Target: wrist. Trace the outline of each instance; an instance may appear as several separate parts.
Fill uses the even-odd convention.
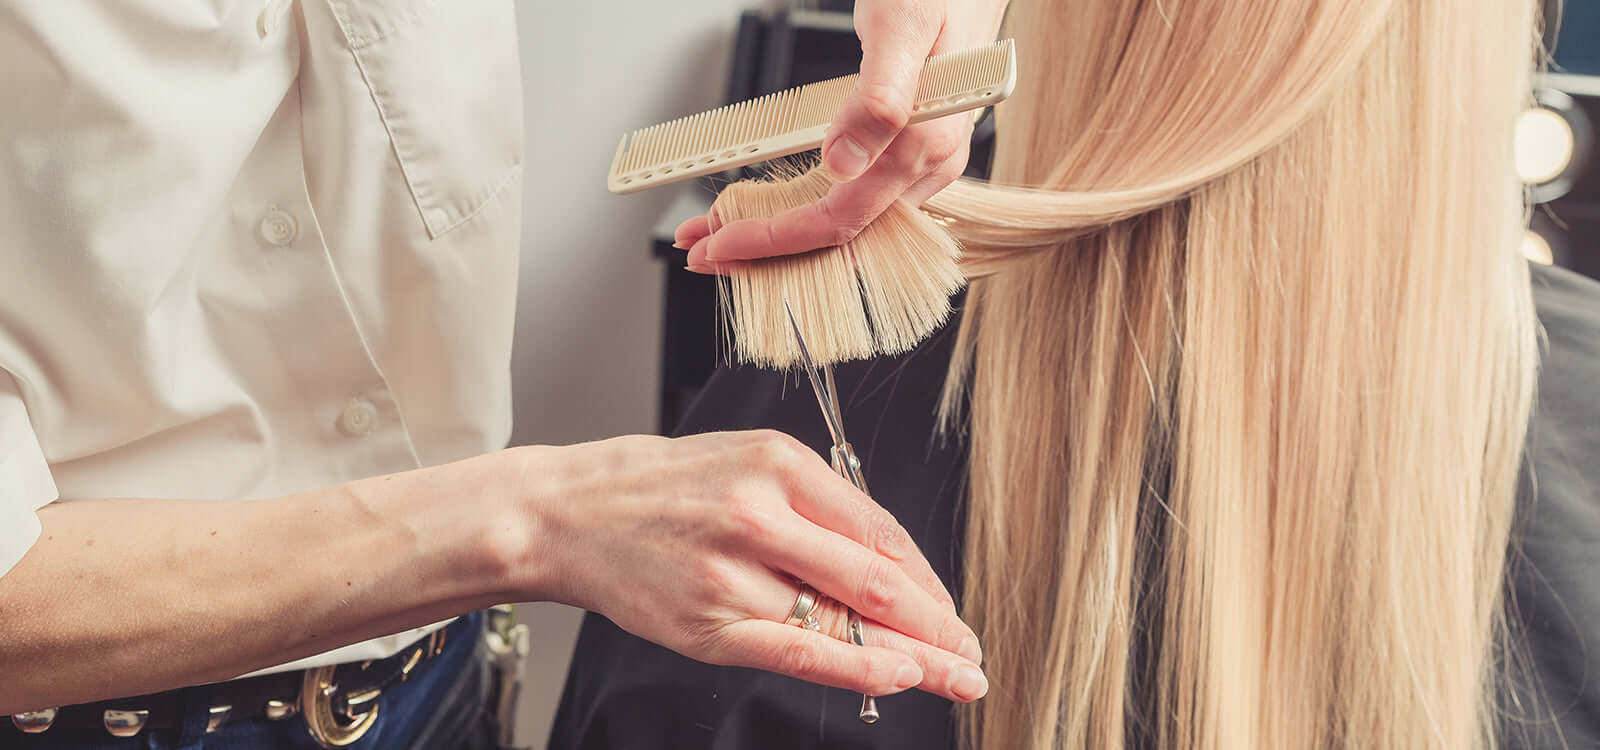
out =
[[[512,448],[428,468],[365,480],[346,486],[375,520],[394,530],[378,544],[388,549],[373,553],[385,558],[399,556],[397,574],[429,590],[409,592],[432,601],[457,601],[472,609],[493,604],[546,599],[550,581],[559,580],[549,569],[550,561],[542,553],[544,502],[524,491],[534,470],[531,455],[542,449]]]
[[[482,465],[471,467],[475,477],[466,480],[477,487],[470,494],[477,499],[478,528],[475,533],[474,558],[487,572],[491,593],[498,602],[523,601],[560,601],[559,586],[564,577],[557,569],[561,557],[552,553],[549,530],[550,504],[556,493],[549,488],[554,453],[561,449],[547,446],[524,446],[499,451],[472,461]]]

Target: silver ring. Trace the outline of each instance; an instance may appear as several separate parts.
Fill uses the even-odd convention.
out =
[[[855,645],[865,647],[862,618],[852,609],[849,610],[848,627],[849,639]]]

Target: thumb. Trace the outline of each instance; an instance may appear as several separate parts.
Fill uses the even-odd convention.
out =
[[[940,25],[920,3],[913,0],[862,0],[856,7],[855,22],[863,49],[863,59],[858,84],[831,125],[823,144],[823,162],[830,172],[844,180],[853,179],[866,171],[892,142],[909,121],[922,69],[937,39]]]

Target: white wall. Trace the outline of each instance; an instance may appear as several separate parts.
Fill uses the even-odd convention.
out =
[[[661,268],[649,255],[648,236],[679,185],[621,198],[608,193],[604,179],[618,141],[625,131],[721,105],[733,33],[740,10],[772,4],[772,0],[582,0],[559,2],[547,1],[518,3],[526,110],[527,152],[522,270],[513,369],[515,388],[515,443],[563,444],[655,430],[662,306]],[[519,739],[542,749],[576,634],[577,611],[555,605],[524,605],[520,610],[534,631]]]

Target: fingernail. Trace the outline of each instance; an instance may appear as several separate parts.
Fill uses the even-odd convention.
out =
[[[868,152],[848,136],[840,136],[834,142],[827,155],[827,169],[843,180],[854,179],[867,169],[870,156]]]
[[[978,640],[975,635],[969,635],[964,640],[958,652],[962,656],[975,664],[982,664],[982,651]]]
[[[700,265],[707,262],[706,253],[707,246],[709,242],[709,237],[698,240],[690,249],[685,264],[691,267]]]
[[[974,666],[967,664],[958,666],[952,680],[951,691],[959,698],[965,701],[974,701],[986,694],[988,687],[988,682],[981,670]]]
[[[715,270],[712,266],[703,264],[697,264],[695,265],[690,265],[685,267],[687,271],[700,274],[714,274]]]
[[[677,240],[672,243],[672,247],[677,248],[675,249],[686,251],[690,249]]]
[[[703,239],[704,247],[704,262],[720,262],[724,259],[712,252],[716,249],[715,244],[712,240],[718,235],[714,232]]]
[[[922,675],[920,668],[911,662],[904,662],[897,668],[893,682],[897,689],[902,690],[909,689],[921,683]]]

